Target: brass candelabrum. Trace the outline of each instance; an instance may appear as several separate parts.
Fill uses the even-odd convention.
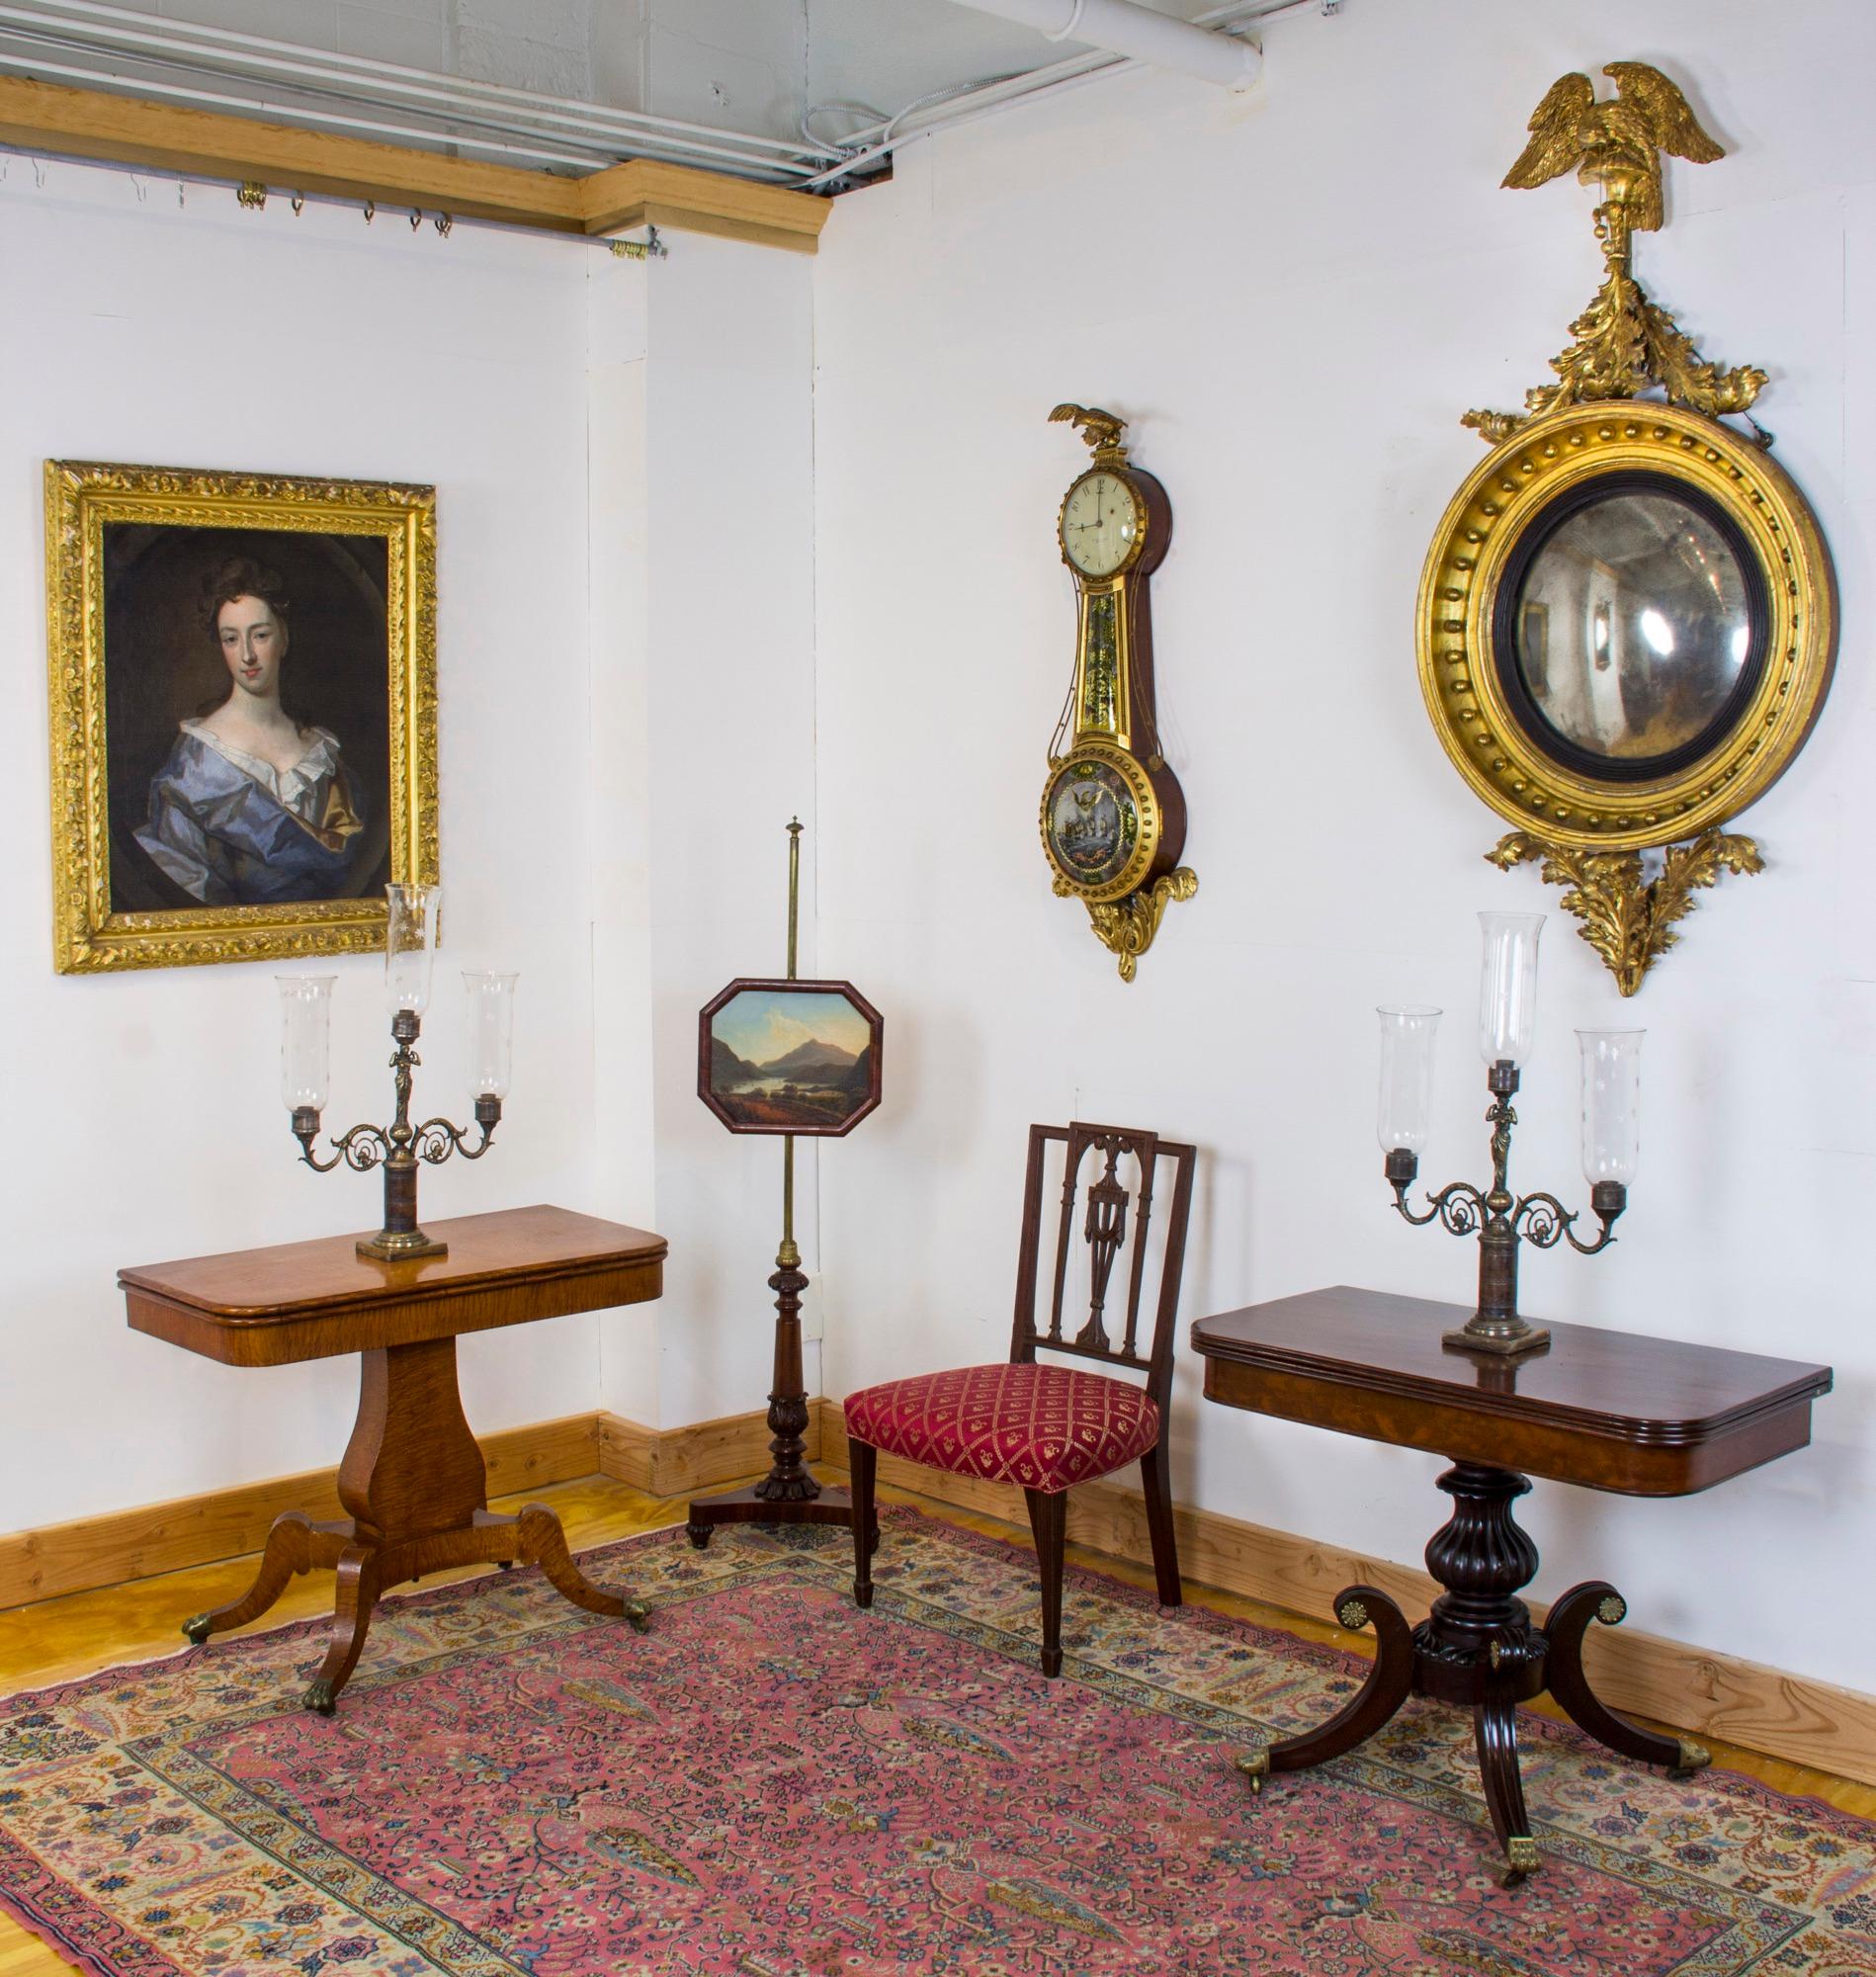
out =
[[[344,1165],[360,1173],[383,1167],[384,1224],[375,1236],[358,1239],[357,1253],[384,1261],[442,1257],[448,1246],[426,1235],[418,1223],[417,1179],[420,1162],[437,1165],[458,1154],[474,1160],[487,1151],[502,1116],[512,1046],[514,974],[465,973],[471,1013],[471,1087],[474,1127],[464,1128],[439,1115],[414,1126],[409,1118],[413,1071],[422,1064],[415,1047],[430,990],[441,892],[440,887],[387,887],[386,996],[391,1008],[393,1119],[387,1128],[364,1122],[331,1139],[332,1154],[322,1160],[315,1151],[328,1084],[331,977],[279,977],[283,1006],[283,1090],[303,1161],[319,1173]]]
[[[1407,1201],[1426,1135],[1438,1008],[1391,1007],[1381,1009],[1383,1049],[1379,1134],[1396,1210],[1416,1228],[1437,1221],[1454,1236],[1477,1236],[1480,1247],[1477,1309],[1465,1327],[1443,1334],[1448,1347],[1509,1355],[1539,1351],[1549,1344],[1549,1331],[1529,1325],[1516,1309],[1520,1244],[1546,1250],[1565,1241],[1581,1255],[1597,1254],[1615,1241],[1612,1225],[1624,1213],[1638,1151],[1640,1031],[1578,1031],[1582,1078],[1582,1159],[1599,1232],[1588,1242],[1576,1234],[1579,1216],[1547,1190],[1514,1195],[1507,1184],[1520,1060],[1533,1038],[1537,949],[1543,915],[1480,914],[1486,947],[1481,1006],[1481,1049],[1487,1061],[1492,1176],[1488,1190],[1462,1180],[1442,1186],[1418,1212]]]

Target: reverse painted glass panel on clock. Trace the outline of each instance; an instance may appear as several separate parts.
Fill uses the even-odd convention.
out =
[[[1111,883],[1124,872],[1134,855],[1139,836],[1139,815],[1133,794],[1118,770],[1103,761],[1071,761],[1064,765],[1051,784],[1047,802],[1049,843],[1060,870],[1077,884],[1096,888]]]
[[[1117,716],[1119,669],[1119,599],[1110,592],[1087,597],[1084,631],[1083,679],[1079,726],[1084,731],[1115,731]]]

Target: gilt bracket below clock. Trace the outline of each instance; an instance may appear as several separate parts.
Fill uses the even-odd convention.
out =
[[[1125,983],[1134,981],[1139,959],[1151,945],[1169,903],[1191,900],[1199,889],[1196,873],[1182,866],[1155,881],[1149,891],[1138,892],[1113,904],[1085,901],[1095,936],[1117,957],[1120,976]],[[1071,897],[1074,890],[1057,878],[1054,890],[1062,897]]]

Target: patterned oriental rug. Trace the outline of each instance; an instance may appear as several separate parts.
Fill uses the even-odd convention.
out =
[[[998,1976],[1624,1977],[1876,1972],[1876,1827],[1722,1772],[1679,1784],[1623,1762],[1540,1717],[1522,1718],[1526,1786],[1545,1864],[1521,1889],[1497,1887],[1466,1718],[1414,1703],[1363,1752],[1251,1796],[1230,1761],[1245,1747],[1322,1719],[1360,1676],[1350,1658],[1194,1608],[1161,1615],[1149,1595],[1088,1572],[1069,1576],[1062,1680],[1037,1675],[1035,1564],[1027,1552],[898,1509],[889,1511],[872,1613],[852,1609],[844,1532],[728,1527],[700,1555],[675,1531],[585,1554],[589,1574],[630,1583],[654,1603],[648,1637],[571,1608],[531,1572],[489,1577],[387,1601],[334,1718],[305,1714],[296,1699],[320,1647],[305,1623],[0,1702],[0,1904],[100,1977],[240,1977],[243,1972],[341,1977],[888,1977],[888,1972]]]

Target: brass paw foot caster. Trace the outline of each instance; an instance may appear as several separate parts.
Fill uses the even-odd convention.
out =
[[[212,1614],[205,1612],[188,1617],[182,1624],[181,1631],[185,1638],[193,1644],[200,1645],[209,1638],[212,1628]]]
[[[319,1678],[312,1681],[301,1696],[302,1708],[327,1716],[333,1715],[335,1708],[336,1694],[333,1684],[327,1679]]]
[[[1520,1884],[1541,1865],[1535,1840],[1527,1836],[1512,1836],[1505,1842],[1505,1852],[1499,1873],[1500,1885],[1508,1890]]]
[[[625,1603],[624,1616],[635,1632],[642,1635],[649,1631],[650,1617],[648,1609],[642,1602],[629,1598]]]
[[[1253,1794],[1260,1794],[1269,1771],[1270,1759],[1268,1750],[1260,1750],[1235,1760],[1236,1767],[1246,1776]]]
[[[1711,1753],[1703,1746],[1689,1739],[1676,1737],[1678,1760],[1667,1771],[1668,1778],[1682,1781],[1712,1762]]]
[[[713,1527],[707,1524],[689,1523],[686,1527],[686,1533],[692,1548],[702,1551],[708,1548],[713,1534]]]

